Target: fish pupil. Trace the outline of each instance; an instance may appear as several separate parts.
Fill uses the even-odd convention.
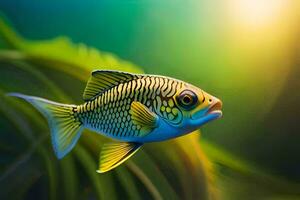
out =
[[[187,95],[186,94],[183,98],[183,103],[185,103],[187,105],[191,103],[191,97],[190,97]]]

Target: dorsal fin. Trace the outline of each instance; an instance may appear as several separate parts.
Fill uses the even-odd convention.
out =
[[[87,83],[85,90],[84,89],[83,99],[87,101],[87,100],[91,100],[100,94],[112,88],[113,87],[118,85],[122,83],[128,82],[139,77],[137,75],[125,72],[116,71],[110,70],[97,70],[92,72],[91,76]]]

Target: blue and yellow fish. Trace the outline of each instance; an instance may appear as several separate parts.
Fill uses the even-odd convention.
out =
[[[22,98],[29,102],[47,118],[51,133],[52,142],[56,156],[62,158],[71,151],[80,137],[82,131],[86,128],[116,140],[116,142],[108,143],[103,145],[100,155],[99,168],[97,172],[102,173],[110,170],[118,166],[134,154],[145,143],[161,141],[170,139],[184,135],[197,129],[202,125],[210,121],[222,117],[222,104],[220,100],[212,96],[195,86],[179,80],[163,76],[135,74],[117,71],[98,70],[93,71],[85,89],[83,96],[85,103],[78,105],[71,105],[58,103],[41,98],[17,93],[10,93],[10,95]]]

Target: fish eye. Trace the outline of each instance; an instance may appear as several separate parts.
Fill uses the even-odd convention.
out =
[[[189,90],[185,90],[183,91],[178,95],[177,100],[178,104],[185,109],[188,110],[192,109],[198,102],[198,100],[197,96],[193,91]]]

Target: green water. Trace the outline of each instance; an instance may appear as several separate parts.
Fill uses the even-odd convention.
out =
[[[75,43],[82,43],[105,52],[110,52],[141,67],[146,73],[166,75],[190,82],[221,99],[224,105],[224,115],[222,119],[206,125],[202,129],[202,138],[233,154],[262,168],[270,174],[274,174],[294,182],[300,182],[299,133],[300,95],[299,66],[299,29],[297,25],[300,19],[298,3],[293,1],[284,2],[276,1],[262,4],[257,1],[243,1],[246,5],[232,1],[225,2],[202,0],[204,1],[134,1],[78,1],[53,1],[47,0],[38,2],[33,0],[25,1],[1,0],[0,5],[0,10],[22,36],[27,39],[36,40],[44,40],[63,35],[68,36]],[[80,82],[77,87],[84,87]],[[71,95],[75,95],[77,91],[73,91]],[[242,182],[247,182],[243,176]],[[81,95],[79,89],[78,100]]]

